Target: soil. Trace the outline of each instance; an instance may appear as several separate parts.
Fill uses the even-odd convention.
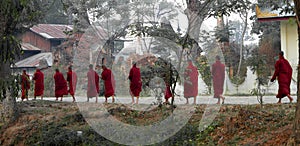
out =
[[[222,105],[217,116],[211,124],[203,131],[199,132],[198,127],[204,112],[206,105],[197,105],[196,110],[186,126],[179,131],[176,135],[157,145],[289,145],[292,143],[291,138],[293,131],[293,123],[295,111],[295,104],[268,104],[261,108],[260,105]],[[18,103],[20,111],[20,117],[14,122],[7,124],[0,123],[1,128],[0,139],[0,145],[120,145],[104,138],[92,129],[81,114],[76,103],[59,102],[49,101],[38,101],[29,101]],[[145,125],[162,120],[172,113],[172,107],[165,105],[153,109],[149,111],[137,111],[130,109],[126,106],[118,104],[106,104],[105,106],[109,113],[122,122],[134,125]],[[78,135],[76,131],[82,131],[83,135]]]

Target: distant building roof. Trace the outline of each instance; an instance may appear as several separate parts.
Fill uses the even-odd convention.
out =
[[[37,54],[33,56],[27,58],[20,61],[15,64],[14,68],[35,68],[40,66],[40,61],[42,60],[46,60],[46,61],[48,65],[48,66],[52,66],[53,62],[53,58],[52,53],[40,53],[38,54]]]
[[[25,50],[28,51],[26,50],[31,51],[40,51],[42,50],[28,43],[22,43],[21,46],[22,46],[22,50]]]
[[[52,24],[40,24],[33,26],[33,27],[29,29],[45,38],[50,39],[64,39],[68,37],[64,32],[73,30],[73,26],[72,25],[68,25]]]

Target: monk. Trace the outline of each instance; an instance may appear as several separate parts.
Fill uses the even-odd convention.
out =
[[[280,104],[281,103],[281,99],[285,97],[286,95],[289,99],[291,104],[293,100],[293,99],[290,94],[290,87],[292,76],[292,68],[288,61],[284,58],[284,52],[281,51],[278,55],[279,55],[279,59],[276,62],[275,67],[275,71],[271,79],[271,83],[272,82],[277,78],[279,86],[278,93],[276,96],[279,100],[278,99],[278,104]]]
[[[134,104],[135,102],[134,97],[138,98],[136,99],[136,104],[138,104],[139,100],[139,95],[142,90],[142,86],[140,70],[136,65],[136,62],[133,62],[133,65],[131,69],[130,70],[128,79],[130,80],[130,94],[132,98],[132,104]]]
[[[44,76],[43,72],[39,69],[36,69],[36,71],[33,76],[34,84],[34,99],[35,101],[37,96],[41,96],[41,100],[43,100],[44,88]]]
[[[188,60],[188,65],[186,69],[185,68],[184,79],[185,79],[184,84],[184,96],[186,99],[186,104],[189,104],[189,102],[188,98],[193,97],[194,99],[194,103],[192,104],[196,104],[196,98],[198,94],[198,70],[193,64],[191,60]]]
[[[68,68],[67,78],[67,82],[70,84],[68,84],[69,86],[69,90],[68,90],[73,99],[73,103],[74,102],[76,101],[75,96],[76,87],[77,83],[77,75],[73,70],[72,72],[72,68],[70,65]]]
[[[21,95],[22,102],[25,98],[28,102],[28,91],[30,88],[30,81],[29,76],[26,72],[26,70],[23,70],[23,72],[21,76],[21,84],[22,96]]]
[[[67,87],[67,82],[64,77],[62,73],[58,70],[60,69],[56,69],[56,73],[54,74],[55,86],[55,92],[56,102],[60,96],[61,98],[60,102],[61,100],[62,102],[63,95],[67,95],[68,94]]]
[[[101,76],[102,80],[104,80],[104,86],[105,94],[104,92],[105,99],[105,103],[107,103],[107,99],[110,97],[112,97],[112,103],[116,102],[115,101],[114,96],[115,82],[113,74],[111,70],[109,69],[104,65],[102,65],[102,69],[103,69]]]
[[[165,104],[170,104],[169,99],[170,97],[171,99],[172,95],[170,88],[171,88],[170,85],[166,84],[165,95]]]
[[[87,102],[89,102],[89,98],[96,97],[96,103],[98,102],[99,86],[99,75],[94,71],[93,66],[91,63],[89,66],[89,70],[87,74],[88,81],[87,88]]]
[[[225,77],[225,66],[220,60],[220,56],[217,55],[215,58],[216,60],[214,64],[212,66],[212,71],[211,69],[213,81],[214,97],[215,98],[219,99],[218,100],[217,104],[220,104],[220,99],[222,99],[222,105],[224,102],[225,97],[221,94],[223,94],[223,89]]]

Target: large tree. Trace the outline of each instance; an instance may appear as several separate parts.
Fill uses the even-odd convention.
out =
[[[298,49],[299,56],[298,63],[298,69],[297,86],[297,102],[296,109],[294,131],[295,129],[294,133],[295,141],[296,145],[300,145],[300,91],[299,93],[300,85],[300,42],[299,40]],[[300,38],[300,1],[298,0],[294,0],[295,10],[296,15],[296,19],[298,26],[298,41]]]
[[[42,4],[40,0],[2,0],[0,7],[0,69],[0,97],[1,101],[4,101],[2,112],[3,118],[6,122],[17,119],[16,97],[18,94],[18,77],[13,76],[11,73],[10,67],[14,62],[16,58],[21,54],[21,48],[20,41],[17,35],[22,32],[22,30],[30,27],[36,23],[43,14],[42,9],[49,3],[45,0]]]

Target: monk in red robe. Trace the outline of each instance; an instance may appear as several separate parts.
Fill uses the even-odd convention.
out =
[[[41,96],[41,100],[43,100],[44,88],[44,76],[43,72],[39,69],[36,69],[36,71],[33,76],[34,84],[34,99],[35,101],[37,96]]]
[[[30,81],[29,76],[26,72],[26,70],[23,70],[23,72],[21,76],[21,84],[22,94],[21,98],[23,102],[24,99],[27,99],[28,102],[28,91],[30,88]]]
[[[56,69],[56,73],[54,74],[55,86],[55,96],[57,101],[59,96],[60,98],[61,96],[61,100],[59,101],[62,101],[63,95],[67,95],[68,94],[67,87],[67,82],[64,77],[62,73],[58,70],[60,69]]]
[[[141,76],[140,69],[136,66],[136,62],[133,62],[133,65],[131,69],[130,70],[128,78],[130,82],[130,92],[132,99],[132,104],[134,104],[135,102],[134,97],[138,98],[136,100],[136,104],[138,104],[139,100],[139,96],[141,91],[142,91],[142,90],[141,86],[142,88]]]
[[[72,72],[72,67],[70,67],[72,66],[68,67],[67,80],[69,84],[69,90],[68,90],[73,99],[73,103],[74,102],[76,101],[75,96],[76,87],[77,83],[77,75],[73,70]]]
[[[107,103],[107,99],[108,97],[112,97],[112,102],[114,103],[115,101],[114,96],[115,82],[113,74],[111,70],[109,69],[104,65],[102,65],[102,69],[103,69],[101,76],[102,80],[104,80],[104,86],[105,94],[104,92],[105,99],[105,103]]]
[[[170,85],[166,84],[165,95],[165,104],[171,104],[169,102],[169,98],[173,97],[172,96],[172,94],[170,88],[171,88]]]
[[[292,68],[288,61],[283,57],[284,53],[281,51],[279,54],[279,58],[276,62],[275,67],[275,71],[272,78],[271,77],[271,82],[272,82],[277,78],[279,86],[278,92],[279,93],[275,96],[280,99],[278,101],[279,105],[281,103],[281,99],[286,96],[289,98],[290,102],[294,101],[290,94],[290,87],[292,76]]]
[[[87,74],[88,81],[87,88],[87,102],[89,102],[89,98],[96,97],[96,103],[98,102],[99,86],[99,75],[94,71],[93,66],[91,63],[89,66],[89,70]]]
[[[223,89],[225,77],[225,66],[220,60],[220,56],[216,56],[216,60],[214,64],[212,66],[212,71],[211,69],[213,81],[214,97],[215,98],[219,99],[218,100],[217,104],[220,104],[220,99],[222,99],[222,105],[224,102],[225,97],[221,94],[223,94]]]
[[[194,99],[194,104],[196,104],[196,98],[198,94],[198,71],[197,67],[194,66],[191,60],[190,61],[189,59],[187,68],[185,69],[184,78],[185,78],[184,85],[184,96],[186,99],[186,104],[188,104],[189,103],[188,98],[193,97]]]

